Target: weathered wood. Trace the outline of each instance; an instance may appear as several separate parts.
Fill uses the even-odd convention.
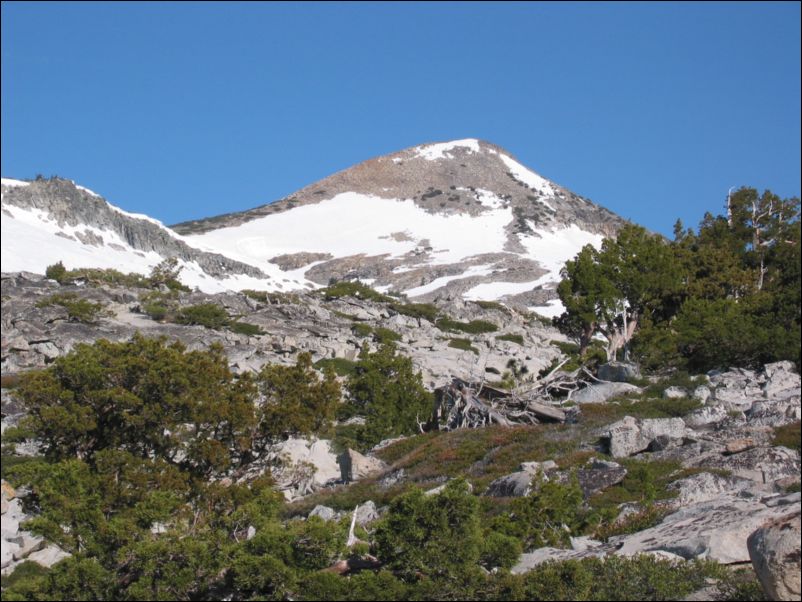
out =
[[[564,411],[550,405],[550,395],[547,389],[533,387],[525,394],[489,387],[483,383],[471,383],[455,377],[450,384],[438,390],[434,419],[440,429],[451,430],[462,428],[478,428],[492,424],[498,424],[504,426],[514,426],[520,424],[537,424],[541,420],[564,422],[567,416]],[[553,370],[550,374],[552,379],[560,378],[559,373]],[[560,382],[548,385],[560,387],[564,385]]]

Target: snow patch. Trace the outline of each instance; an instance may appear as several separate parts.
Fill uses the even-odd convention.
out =
[[[421,146],[415,147],[415,157],[423,158],[430,161],[452,157],[451,151],[457,148],[466,148],[471,152],[478,153],[481,152],[478,139],[464,139],[454,141]]]
[[[499,154],[500,157],[515,178],[541,194],[547,196],[554,196],[556,191],[553,186],[549,181],[528,169],[524,166],[505,154]],[[547,206],[551,211],[556,211],[546,200],[539,199],[541,203]]]
[[[524,293],[549,284],[556,284],[561,280],[560,272],[566,261],[574,258],[584,245],[590,244],[597,248],[601,247],[603,236],[587,232],[573,224],[567,228],[552,230],[537,230],[531,235],[519,235],[519,240],[526,250],[525,257],[538,261],[547,273],[536,280],[525,282],[494,282],[477,285],[465,293],[464,298],[468,300],[496,300],[503,296]],[[534,222],[528,221],[529,226],[534,229]]]
[[[552,299],[544,306],[538,306],[528,307],[529,310],[548,318],[553,318],[561,315],[565,311],[565,307],[559,299]]]
[[[2,186],[13,187],[20,187],[29,186],[31,182],[27,182],[13,179],[5,178],[0,178],[0,183]]]
[[[456,275],[446,276],[438,278],[427,284],[414,288],[403,291],[407,296],[412,297],[429,293],[443,286],[452,281],[462,279],[473,276],[482,276],[492,273],[492,265],[487,265],[471,266],[463,273]]]
[[[84,191],[90,195],[98,198],[102,198],[101,195],[100,195],[93,191],[87,188],[77,184],[73,181],[72,182],[78,190]]]
[[[239,225],[185,237],[186,242],[263,269],[268,259],[277,255],[301,252],[316,252],[329,253],[337,258],[358,255],[400,257],[416,249],[420,240],[428,239],[436,257],[429,265],[453,263],[474,255],[497,252],[506,242],[505,226],[513,220],[512,210],[506,209],[485,211],[479,216],[464,214],[445,215],[428,213],[410,200],[388,199],[347,191],[317,204],[298,207],[291,211],[265,216]],[[395,240],[390,234],[401,231],[410,231],[412,240]]]

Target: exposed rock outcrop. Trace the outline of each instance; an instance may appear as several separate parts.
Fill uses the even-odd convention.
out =
[[[763,525],[748,537],[747,544],[750,558],[764,591],[770,600],[800,600],[802,593],[800,586],[800,574],[802,570],[800,543],[801,532],[800,525],[800,511],[774,520]]]

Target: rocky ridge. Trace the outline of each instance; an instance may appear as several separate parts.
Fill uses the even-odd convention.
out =
[[[199,275],[212,279],[224,280],[234,275],[243,275],[255,279],[268,279],[267,275],[257,267],[234,260],[219,254],[196,249],[167,228],[147,216],[130,214],[114,207],[99,195],[66,179],[55,177],[27,182],[4,180],[2,186],[3,220],[5,226],[32,216],[41,221],[52,224],[57,237],[83,246],[84,250],[95,249],[85,256],[86,265],[71,265],[67,267],[97,267],[92,256],[127,252],[145,259],[148,254],[157,258],[176,258],[185,265],[194,265]],[[40,262],[42,273],[49,262],[55,263],[59,258],[55,256],[56,250],[45,246],[37,248],[37,258]],[[20,243],[10,232],[4,242],[4,254],[11,254]],[[119,261],[125,261],[125,255],[120,255]]]

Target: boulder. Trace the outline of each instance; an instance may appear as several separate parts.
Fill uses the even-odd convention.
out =
[[[766,398],[781,398],[793,395],[799,395],[801,383],[799,375],[795,373],[793,363],[789,361],[782,361],[765,365],[764,372],[766,376],[766,380],[763,386],[763,393]]]
[[[364,527],[380,518],[380,514],[375,504],[372,500],[368,500],[368,501],[358,506],[356,510],[356,524]]]
[[[802,415],[802,399],[798,392],[794,395],[790,395],[781,399],[772,399],[754,402],[746,415],[751,425],[762,425],[776,427],[798,421]]]
[[[541,472],[545,475],[545,474],[558,468],[558,465],[552,460],[547,460],[543,462],[537,462],[533,461],[529,462],[522,462],[520,465],[519,470],[528,472],[534,475]]]
[[[742,438],[728,441],[726,444],[724,453],[730,455],[743,452],[758,446],[756,442],[753,438]]]
[[[664,390],[662,395],[664,399],[679,399],[688,397],[688,393],[686,389],[682,387],[674,386],[670,386]]]
[[[14,541],[19,547],[13,554],[14,560],[18,561],[27,558],[32,553],[42,549],[45,545],[45,540],[40,537],[33,536],[26,532],[22,532]]]
[[[608,545],[602,545],[597,547],[589,547],[579,550],[571,550],[548,547],[539,548],[529,553],[522,554],[517,563],[511,570],[511,574],[523,574],[533,570],[542,564],[553,561],[578,560],[585,558],[597,557],[601,557],[605,556],[612,551],[612,547]]]
[[[0,547],[0,568],[4,569],[10,566],[14,560],[14,555],[19,549],[19,545],[4,538]]]
[[[692,395],[693,398],[705,404],[711,395],[710,389],[707,386],[701,385],[695,388]]]
[[[370,456],[366,456],[352,449],[348,449],[337,458],[340,468],[341,480],[346,483],[359,480],[383,472],[390,467],[380,459]]]
[[[802,568],[800,561],[800,510],[791,515],[782,517],[768,522],[752,533],[747,540],[747,547],[751,561],[765,594],[771,600],[799,600],[802,595],[800,588],[800,572]]]
[[[624,362],[609,362],[598,367],[597,377],[601,380],[615,382],[627,382],[632,379],[642,377],[639,368],[636,364]]]
[[[568,471],[562,471],[553,476],[559,483],[569,483],[575,473],[579,485],[585,499],[598,492],[620,483],[626,476],[627,470],[618,463],[593,458],[582,467],[574,472]]]
[[[584,467],[580,469],[576,473],[583,495],[586,499],[598,492],[613,486],[623,481],[627,473],[626,469],[618,463],[614,462],[593,459]]]
[[[308,517],[316,516],[320,518],[325,521],[337,520],[338,514],[334,509],[329,507],[321,505],[316,505],[314,509],[309,513]]]
[[[51,567],[60,561],[72,555],[54,545],[51,545],[43,549],[33,553],[28,556],[27,560],[35,562],[46,568],[50,568]]]
[[[778,446],[776,447],[755,447],[736,454],[725,455],[713,453],[699,456],[685,463],[686,467],[697,467],[727,470],[734,476],[747,479],[763,484],[768,484],[789,477],[800,476],[800,464],[799,453],[788,448]]]
[[[676,554],[686,559],[707,558],[725,564],[749,562],[747,539],[751,533],[770,520],[786,517],[799,511],[799,502],[788,504],[775,496],[775,505],[769,506],[766,499],[751,497],[742,497],[737,494],[728,493],[711,500],[685,506],[665,517],[659,525],[630,535],[615,536],[609,542],[617,548],[616,555],[630,556],[650,551],[660,550]]]
[[[687,426],[697,428],[711,424],[715,424],[723,421],[730,417],[730,411],[724,405],[708,405],[694,410],[682,418]]]
[[[311,440],[299,438],[290,438],[271,447],[268,456],[269,461],[274,465],[270,468],[278,489],[282,490],[287,498],[291,499],[308,494],[329,482],[338,480],[340,473],[336,455],[332,452],[329,440]]]
[[[753,488],[757,485],[753,481],[746,479],[721,475],[708,472],[703,472],[675,481],[668,485],[668,490],[677,490],[679,495],[671,501],[678,507],[684,507],[715,499],[726,493],[733,493]]]
[[[623,419],[604,428],[600,433],[601,438],[608,440],[610,454],[615,458],[626,457],[647,450],[654,440],[661,436],[667,438],[659,444],[663,450],[667,447],[666,442],[681,443],[686,433],[686,426],[682,419],[678,418],[660,419],[638,419],[626,415]]]
[[[642,388],[626,383],[612,382],[591,385],[579,391],[571,397],[571,400],[579,404],[592,403],[602,403],[619,396],[630,394],[637,394],[641,392]]]
[[[499,478],[490,483],[484,495],[494,497],[521,497],[525,496],[531,491],[533,481],[536,477],[536,473],[525,471],[519,471]]]

